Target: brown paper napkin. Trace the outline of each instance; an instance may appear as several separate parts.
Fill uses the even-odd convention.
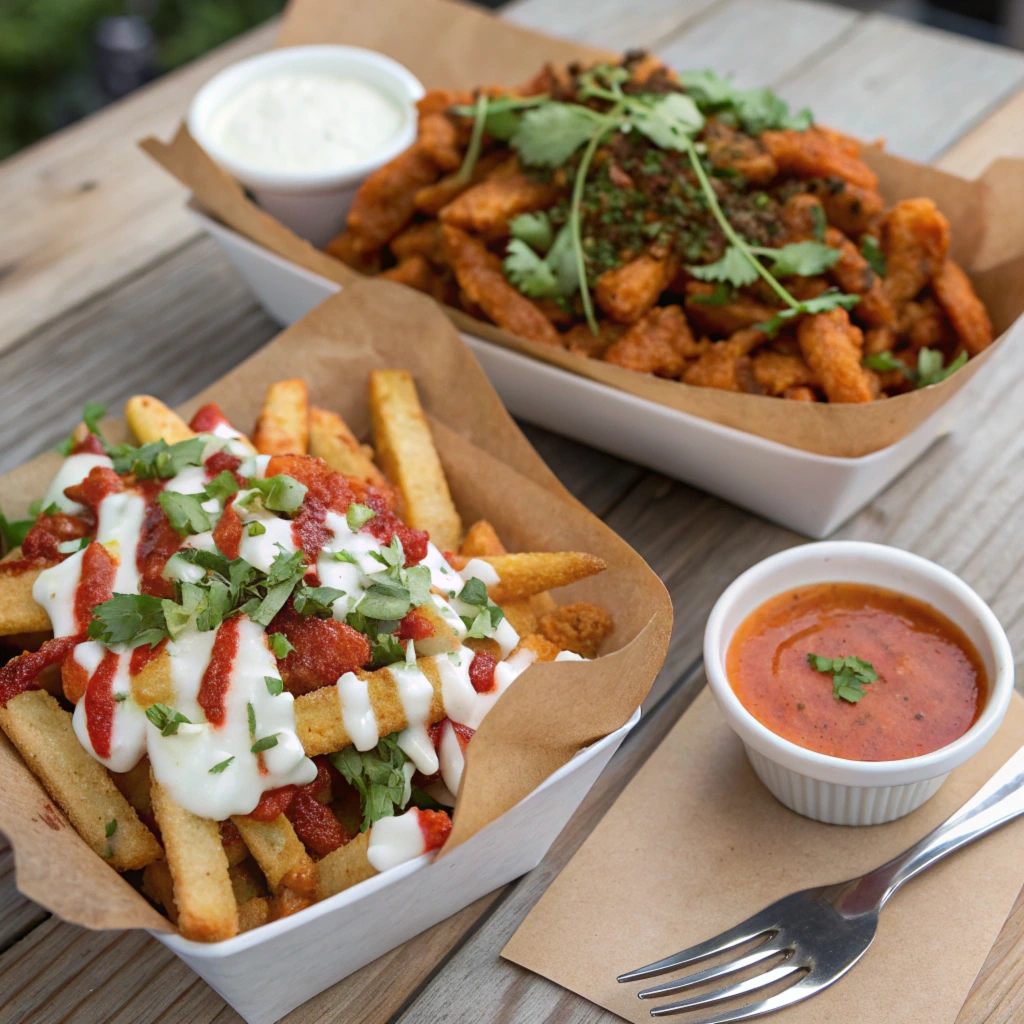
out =
[[[869,870],[911,845],[956,810],[1024,743],[1024,699],[1015,695],[1002,727],[985,749],[953,774],[934,799],[907,818],[881,827],[855,828],[824,825],[799,816],[780,805],[759,782],[707,690],[669,734],[510,940],[503,955],[637,1024],[648,1021],[652,1004],[635,998],[642,985],[618,986],[615,976],[714,935],[789,892],[820,883],[837,882]],[[783,1024],[946,1024],[954,1021],[1024,882],[1024,822],[1014,823],[952,856],[902,888],[884,909],[876,942],[850,974],[821,995],[778,1015]]]

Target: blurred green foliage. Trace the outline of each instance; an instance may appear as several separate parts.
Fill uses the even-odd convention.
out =
[[[161,73],[187,62],[279,12],[285,0],[152,0],[133,3],[129,0],[0,0],[0,159],[101,105],[105,100],[91,72],[94,59],[93,34],[97,21],[107,15],[144,14],[156,35],[156,73]]]

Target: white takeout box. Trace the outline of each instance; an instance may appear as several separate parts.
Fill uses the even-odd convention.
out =
[[[187,963],[250,1024],[272,1024],[294,1008],[390,950],[537,866],[640,716],[639,708],[624,726],[578,753],[517,805],[436,863],[430,853],[358,884],[299,913],[222,942],[204,944],[166,933],[150,933]]]
[[[873,499],[941,437],[958,425],[1001,365],[1012,342],[1008,337],[968,384],[900,441],[865,456],[846,459],[807,452],[659,405],[465,333],[464,338],[510,412],[520,418],[691,484],[816,540],[825,538]],[[285,260],[190,206],[188,211],[220,245],[268,314],[282,324],[291,324],[340,289],[340,285]],[[1023,317],[1009,331],[1024,333]]]

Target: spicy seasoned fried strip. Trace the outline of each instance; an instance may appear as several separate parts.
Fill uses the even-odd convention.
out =
[[[785,354],[773,351],[763,350],[752,355],[752,369],[759,386],[765,394],[779,396],[796,387],[816,384],[817,380],[812,370],[801,356]]]
[[[435,183],[425,186],[417,191],[414,200],[417,211],[430,217],[437,217],[441,210],[470,188],[486,179],[507,160],[507,152],[496,150],[480,157],[468,179],[458,172],[445,176]],[[396,246],[399,236],[391,242],[392,251],[399,256]],[[436,222],[429,222],[432,226],[436,226]]]
[[[155,397],[145,395],[137,395],[128,400],[125,409],[125,415],[128,425],[141,445],[161,440],[170,445],[195,437],[195,433],[180,416]]]
[[[634,323],[652,308],[675,274],[677,265],[671,259],[659,259],[647,253],[616,268],[604,272],[597,279],[594,290],[594,296],[597,303],[608,316],[621,323]]]
[[[682,378],[685,383],[696,386],[712,387],[722,390],[741,392],[754,390],[755,381],[749,356],[750,352],[765,341],[766,335],[753,327],[735,332],[728,339],[713,343],[702,355],[685,370]]]
[[[830,228],[826,231],[825,244],[840,251],[840,257],[830,270],[831,277],[843,292],[861,295],[861,299],[854,310],[854,315],[869,327],[892,327],[896,321],[896,312],[880,278],[859,250],[842,232],[835,228]]]
[[[200,941],[217,941],[232,937],[238,933],[238,918],[236,904],[229,876],[228,862],[222,846],[217,822],[197,816],[175,804],[162,786],[154,780],[152,786],[153,809],[161,831],[174,888],[174,902],[177,908],[179,929],[184,937]]]
[[[350,842],[326,855],[317,863],[319,878],[316,893],[316,901],[321,901],[377,874],[367,858],[367,852],[369,844],[369,831],[360,834]]]
[[[710,118],[706,124],[702,138],[707,148],[707,155],[710,162],[716,169],[732,171],[742,176],[750,184],[760,186],[768,183],[779,173],[775,160],[758,139],[727,125],[717,118]]]
[[[602,357],[605,361],[636,372],[649,373],[668,378],[678,378],[690,360],[696,358],[706,349],[707,345],[696,342],[680,307],[672,305],[653,308],[631,326],[623,336],[609,347]]]
[[[687,320],[697,329],[712,335],[731,335],[769,320],[775,315],[777,309],[739,292],[723,303],[706,301],[714,297],[715,286],[706,282],[692,281],[686,284],[687,297],[684,303]]]
[[[400,260],[394,267],[380,273],[379,278],[402,284],[438,298],[442,298],[443,284],[442,279],[424,256],[416,254]]]
[[[435,544],[443,550],[457,550],[461,538],[462,523],[451,496],[443,469],[411,375],[406,370],[372,371],[369,383],[369,400],[377,458],[388,478],[402,495],[404,521],[413,528],[428,531]]]
[[[49,795],[62,809],[85,843],[119,872],[143,868],[161,855],[160,845],[113,783],[104,767],[85,750],[74,733],[71,714],[62,709],[55,698],[42,690],[28,690],[11,697],[0,709],[0,726]]]
[[[307,755],[311,757],[341,750],[352,742],[344,720],[338,686],[327,686],[297,697],[294,704],[297,734]],[[378,735],[385,736],[405,728],[408,723],[396,681],[387,667],[370,672],[361,671],[354,674],[366,684],[368,699],[376,724]],[[433,724],[446,717],[441,690],[441,681],[436,664],[431,657],[417,659],[417,664],[433,687],[434,695],[426,724]]]
[[[806,317],[798,324],[797,335],[801,350],[807,362],[819,380],[829,402],[870,402],[874,397],[871,378],[861,364],[863,340],[860,330],[850,322],[848,313],[841,308],[828,312]]]
[[[479,240],[450,225],[444,225],[443,232],[445,250],[459,285],[473,305],[478,306],[496,324],[512,333],[541,343],[559,346],[560,340],[556,329],[537,307],[506,280],[498,263]]]
[[[399,262],[416,255],[422,256],[434,263],[441,263],[444,258],[443,243],[440,224],[436,221],[428,221],[421,223],[412,224],[393,239],[390,244],[390,250]]]
[[[459,143],[459,133],[454,123],[445,113],[421,113],[418,122],[418,143],[423,152],[443,171],[450,172],[457,171],[462,162],[462,152]]]
[[[302,843],[298,838],[291,823],[283,813],[270,821],[261,821],[249,815],[234,815],[232,820],[253,857],[265,876],[270,891],[276,895],[284,887],[303,895],[312,895],[316,889],[316,867]]]
[[[837,177],[854,185],[867,189],[876,189],[878,185],[878,175],[858,157],[852,155],[829,135],[813,127],[805,131],[790,129],[762,132],[760,141],[774,159],[780,173],[806,178],[823,177]]]
[[[844,181],[839,178],[832,178],[825,181],[808,183],[821,200],[829,223],[855,238],[874,230],[885,208],[885,203],[880,193],[875,188],[867,188]]]
[[[898,308],[915,297],[942,268],[949,246],[949,222],[932,200],[924,198],[899,201],[882,221],[882,247],[886,260],[885,290],[891,302]]]
[[[547,207],[557,198],[558,190],[553,183],[531,179],[518,169],[518,158],[513,158],[495,174],[464,192],[440,210],[438,215],[442,223],[490,238],[499,238],[508,235],[508,223],[515,216]]]
[[[47,631],[52,627],[48,614],[34,599],[32,595],[34,585],[41,569],[12,565],[0,569],[0,636]]]
[[[353,254],[366,254],[380,249],[409,223],[415,211],[415,196],[419,189],[436,181],[440,172],[436,164],[420,146],[414,145],[383,167],[372,173],[360,187],[355,196],[347,220],[348,245]]]
[[[784,241],[788,244],[812,240],[820,236],[819,231],[825,225],[827,218],[820,199],[811,193],[796,193],[787,199],[781,208],[779,216],[785,229]]]
[[[259,453],[273,455],[306,454],[308,448],[309,430],[308,390],[305,380],[295,378],[274,383],[268,387],[253,437],[253,443]]]
[[[991,320],[985,307],[975,292],[969,277],[955,262],[947,258],[931,282],[937,300],[949,319],[958,337],[970,356],[975,356],[991,344],[994,336]]]
[[[388,489],[388,481],[373,462],[373,450],[367,445],[362,445],[351,431],[341,416],[336,413],[312,406],[309,412],[309,455],[323,459],[332,470],[363,480],[375,487],[382,489]]]

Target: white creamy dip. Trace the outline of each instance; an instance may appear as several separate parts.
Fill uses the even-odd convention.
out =
[[[272,173],[293,171],[316,172],[341,171],[370,159],[392,139],[402,126],[406,115],[387,95],[367,83],[328,72],[276,72],[250,82],[220,107],[210,120],[210,132],[227,154],[254,169]]]

